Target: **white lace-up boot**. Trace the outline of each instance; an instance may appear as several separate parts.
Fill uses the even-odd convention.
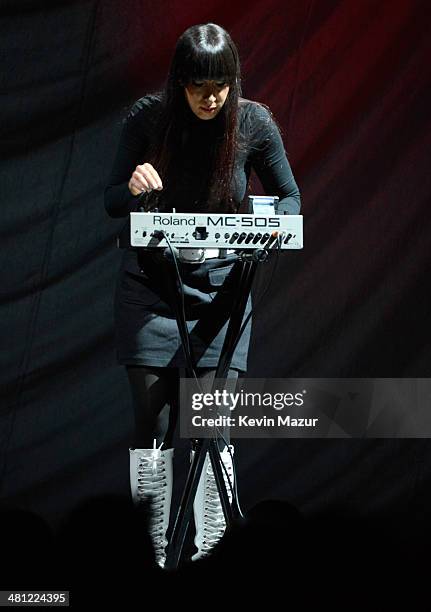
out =
[[[207,452],[204,463],[194,502],[194,516],[196,532],[194,543],[198,550],[192,557],[192,560],[197,560],[208,555],[223,535],[225,531],[226,525],[225,519],[210,459]],[[229,446],[229,449],[225,447],[221,454],[223,463],[226,468],[232,488],[234,485],[234,478],[232,458],[233,452],[233,446]],[[232,492],[225,473],[222,468],[225,483],[230,503],[232,503]],[[195,450],[191,456],[193,458]]]
[[[156,561],[160,567],[164,567],[166,557],[165,548],[167,544],[166,533],[169,523],[173,475],[173,449],[163,450],[159,448],[151,449],[130,449],[130,473],[131,491],[133,502],[137,505],[142,502],[149,502],[149,531],[155,553]]]

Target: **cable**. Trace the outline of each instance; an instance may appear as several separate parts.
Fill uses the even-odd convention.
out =
[[[201,393],[203,392],[199,379],[196,373],[195,366],[190,343],[190,339],[187,326],[185,310],[184,287],[179,269],[176,255],[174,249],[166,232],[160,229],[160,231],[167,243],[171,253],[175,268],[178,283],[180,291],[181,302],[181,311],[179,314],[178,319],[180,335],[183,348],[189,368]]]
[[[218,449],[218,442],[221,438],[228,450],[232,462],[233,478],[233,485],[232,483],[227,469],[220,455],[220,462],[226,478],[232,497],[232,503],[235,502],[237,508],[240,516],[242,519],[244,516],[240,504],[237,484],[238,482],[236,467],[234,458],[230,448],[230,445],[226,438],[224,437],[223,432],[218,425],[213,425],[213,432],[212,441],[216,444]],[[224,380],[228,380],[228,376]],[[234,380],[237,382],[237,378]]]
[[[178,284],[179,284],[181,301],[181,316],[182,314],[181,323],[182,329],[187,328],[185,311],[184,288],[181,276],[179,270],[176,255],[168,236],[163,230],[161,233],[165,238],[171,253],[175,268]],[[190,340],[188,334],[185,335],[186,346],[182,348],[184,348],[186,354],[191,361],[191,355]],[[189,363],[189,364],[194,372],[194,366],[193,362]]]
[[[220,437],[225,444],[231,458],[232,463],[233,477],[233,486],[232,484],[226,467],[222,459],[220,462],[226,477],[232,496],[232,501],[236,500],[235,501],[237,508],[242,519],[244,516],[239,502],[239,498],[237,486],[237,481],[238,483],[235,461],[229,444],[224,436],[217,426],[216,427],[218,434],[219,438],[212,438],[217,442]]]
[[[178,321],[181,340],[188,365],[200,392],[204,393],[201,384],[196,372],[194,362],[186,320],[184,288],[179,268],[176,254],[168,235],[165,231],[160,230],[160,234],[165,238],[173,260],[180,293],[180,310],[178,313]],[[237,472],[234,459],[228,442],[218,426],[214,426],[214,431],[211,440],[219,451],[220,464],[225,477],[224,480],[228,484],[232,498],[232,502],[235,502],[239,515],[243,518],[243,514],[239,500]],[[257,302],[255,307],[259,305],[271,286],[272,282],[278,263],[282,237],[278,236],[275,243],[270,247],[272,251],[277,245],[277,257],[274,265],[267,285]],[[220,438],[224,443],[232,460],[233,484],[232,483],[227,468],[222,460],[218,444]],[[237,336],[230,342],[225,352],[228,355],[233,353],[240,339],[244,332],[252,313],[250,312],[244,321]],[[241,271],[241,275],[239,285],[240,287],[244,276],[246,284],[252,270],[251,261],[249,266],[245,265]],[[269,252],[270,248],[264,249]]]
[[[234,477],[234,482],[233,487],[226,467],[221,460],[221,464],[226,476],[232,496],[232,499],[235,500],[239,515],[243,518],[244,516],[239,501],[239,497],[237,485],[238,481],[236,472],[236,468],[232,454],[227,441],[224,437],[219,427],[215,426],[217,434],[213,438],[216,442],[219,437],[223,440],[231,457]],[[278,264],[280,251],[281,251],[282,237],[278,236],[276,241],[272,247],[271,250],[277,247],[277,256],[267,285],[254,307],[254,309],[259,305],[271,286],[274,275]],[[234,350],[244,332],[252,313],[251,311],[244,321],[236,338],[233,342],[233,350]],[[251,267],[249,268],[246,274],[250,274]],[[231,343],[228,350],[231,350],[232,345]],[[265,249],[269,251],[270,249]]]
[[[281,245],[282,239],[279,235],[276,242],[277,246],[275,263],[272,268],[271,274],[268,281],[267,285],[262,293],[258,298],[258,299],[254,305],[254,311],[258,307],[262,300],[269,290],[270,286],[271,286],[275,271],[278,265],[280,250],[281,252]],[[240,338],[244,331],[252,315],[251,311],[247,316],[242,325],[239,334],[238,338]],[[274,247],[270,248],[272,249],[268,249],[268,251],[274,249]]]
[[[235,348],[238,343],[241,336],[243,332],[240,331],[235,338],[229,340],[231,341],[225,347],[224,343],[222,349],[220,356],[219,362],[223,359],[225,355],[232,357]],[[235,300],[238,302],[240,288],[243,284],[247,285],[247,278],[250,272],[250,267],[245,262],[241,269],[241,273],[238,282],[238,289]],[[243,281],[245,276],[245,282]]]

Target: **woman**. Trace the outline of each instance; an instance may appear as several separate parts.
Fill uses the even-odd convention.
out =
[[[255,170],[267,194],[279,196],[279,212],[298,214],[300,206],[299,192],[286,157],[279,131],[266,107],[240,97],[240,68],[237,50],[228,32],[212,23],[190,27],[178,40],[164,92],[142,97],[133,106],[125,122],[119,148],[105,196],[106,210],[111,217],[127,217],[131,211],[157,209],[162,212],[236,212],[244,198],[251,168]],[[126,367],[134,403],[136,421],[134,448],[130,449],[131,486],[133,501],[150,500],[150,528],[158,563],[163,566],[172,486],[172,434],[176,421],[179,372],[186,365],[172,305],[172,264],[161,249],[136,249],[128,247],[124,252],[116,296],[116,330],[118,361]],[[236,253],[208,250],[204,262],[179,262],[185,295],[185,311],[198,376],[208,381],[213,377],[228,323],[231,297],[237,278],[238,266]],[[194,504],[197,558],[206,554],[224,532],[224,521],[210,465],[207,457]],[[250,330],[250,321],[233,355],[229,379],[246,370]],[[224,447],[222,458],[230,474],[232,470],[231,453]],[[250,299],[245,316],[251,309]]]

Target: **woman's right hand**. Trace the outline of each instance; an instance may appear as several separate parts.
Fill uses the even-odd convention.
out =
[[[129,191],[135,196],[145,192],[149,192],[155,189],[159,190],[163,189],[163,185],[159,175],[153,166],[149,163],[145,163],[137,166],[130,179],[128,185]]]

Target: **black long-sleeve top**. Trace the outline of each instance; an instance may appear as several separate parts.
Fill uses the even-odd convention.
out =
[[[243,144],[237,152],[232,185],[232,195],[235,202],[241,202],[244,198],[251,170],[253,168],[261,182],[266,194],[279,197],[278,212],[282,214],[298,214],[300,209],[300,195],[287,158],[279,130],[267,108],[255,102],[240,98],[238,109],[238,122],[240,139]],[[117,154],[108,184],[105,190],[105,207],[111,217],[124,217],[137,208],[138,196],[133,196],[128,189],[128,183],[136,166],[148,161],[146,155],[155,136],[161,101],[159,95],[148,95],[136,101],[124,123]],[[206,175],[202,170],[206,160],[202,143],[208,143],[211,139],[214,119],[205,121],[198,118],[188,109],[185,138],[185,154],[181,160],[181,179],[175,187],[175,199],[172,205],[179,212],[199,212],[199,198],[203,188],[202,182]]]

